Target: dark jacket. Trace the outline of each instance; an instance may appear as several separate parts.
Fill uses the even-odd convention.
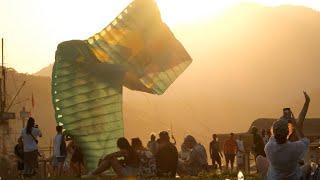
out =
[[[166,145],[160,146],[157,153],[155,157],[156,158],[157,174],[158,177],[175,177],[177,169],[178,159],[178,152],[175,146],[169,142]]]

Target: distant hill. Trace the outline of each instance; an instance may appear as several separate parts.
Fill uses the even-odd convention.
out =
[[[43,68],[37,72],[32,75],[38,76],[51,77],[52,70],[53,66],[53,64],[52,64],[48,65],[48,66]]]
[[[163,129],[169,129],[171,123],[180,141],[185,134],[193,134],[202,141],[206,143],[210,138],[212,133],[245,132],[253,120],[262,117],[279,118],[283,107],[291,107],[296,115],[298,114],[303,102],[302,90],[308,90],[312,99],[308,117],[320,117],[320,88],[319,84],[320,60],[320,23],[320,13],[309,8],[294,6],[266,7],[254,4],[242,4],[229,10],[222,16],[217,19],[192,25],[173,27],[173,31],[190,53],[194,60],[192,64],[162,96],[156,96],[124,89],[124,111],[126,134],[129,137],[139,136],[146,139],[151,131],[157,132]],[[47,107],[40,112],[45,120],[52,120],[52,107],[50,101],[50,82],[49,78],[31,77],[37,79],[33,82],[43,82],[38,86],[45,88],[46,93],[40,103],[44,103]],[[42,76],[50,76],[52,64],[36,74]],[[51,118],[44,118],[49,114]]]

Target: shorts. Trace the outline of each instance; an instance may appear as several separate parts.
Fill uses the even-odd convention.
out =
[[[64,164],[65,158],[64,156],[60,156],[58,157],[54,156],[52,162],[52,166],[56,167],[62,164]]]

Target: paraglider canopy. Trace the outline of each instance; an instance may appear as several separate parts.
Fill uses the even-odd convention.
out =
[[[102,155],[113,152],[117,150],[116,143],[117,139],[123,136],[122,103],[122,87],[124,86],[130,89],[155,94],[163,94],[166,90],[175,80],[188,66],[192,62],[191,58],[182,45],[175,38],[167,26],[162,22],[160,14],[156,4],[154,0],[135,0],[125,9],[104,29],[86,40],[75,40],[63,42],[58,45],[52,76],[52,98],[55,111],[56,121],[63,123],[65,129],[72,136],[83,152],[86,166],[90,170],[94,169]]]

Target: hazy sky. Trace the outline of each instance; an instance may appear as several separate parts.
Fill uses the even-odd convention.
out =
[[[20,72],[34,73],[49,64],[54,62],[54,54],[58,43],[66,40],[75,39],[85,39],[104,28],[107,24],[129,4],[132,0],[49,0],[0,0],[0,37],[5,38],[5,60],[7,65],[14,68]],[[164,20],[172,29],[176,35],[179,35],[178,26],[186,24],[195,24],[200,21],[205,21],[223,14],[225,10],[241,2],[253,1],[267,5],[280,5],[284,4],[303,5],[315,9],[320,10],[320,0],[157,0],[159,6]]]

